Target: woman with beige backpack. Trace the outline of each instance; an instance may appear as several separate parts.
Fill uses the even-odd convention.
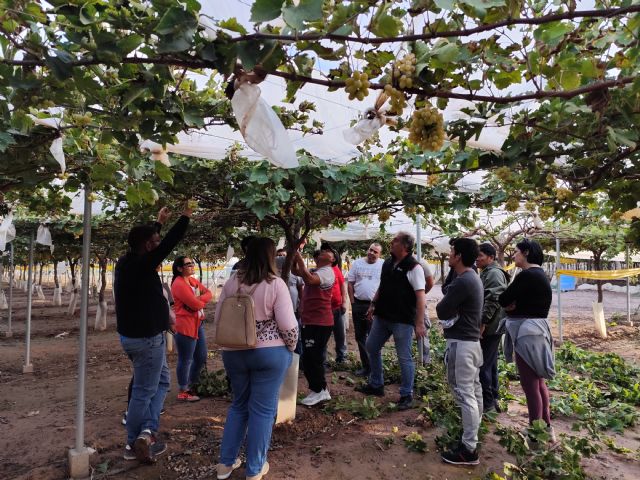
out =
[[[252,240],[248,245],[245,260],[236,273],[231,276],[222,289],[215,313],[216,343],[223,348],[222,359],[233,390],[233,401],[226,418],[220,453],[220,462],[217,466],[217,478],[221,480],[229,478],[232,472],[242,464],[239,458],[240,449],[246,438],[246,480],[258,480],[268,473],[269,467],[266,457],[277,411],[279,390],[292,359],[292,353],[297,343],[298,329],[288,288],[284,281],[278,277],[275,262],[276,247],[270,238],[259,237]]]

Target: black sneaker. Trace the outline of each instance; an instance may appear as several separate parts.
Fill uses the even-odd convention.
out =
[[[121,422],[122,425],[126,426],[127,422],[127,414],[126,410],[123,414],[123,416]]]
[[[344,371],[348,370],[348,366],[345,360],[341,360],[339,361],[337,360],[334,365],[333,368],[334,371]]]
[[[124,460],[129,461],[136,460],[136,455],[132,448],[127,444],[125,447],[123,456]]]
[[[356,386],[355,389],[357,391],[365,394],[366,395],[384,396],[384,388],[383,386],[379,387],[374,387],[367,383],[367,384]]]
[[[369,370],[362,368],[360,369],[358,369],[355,373],[356,376],[363,377],[368,377],[368,376],[370,372]]]
[[[156,441],[150,445],[150,453],[151,455],[154,459],[159,456],[166,452],[167,448],[167,447],[166,443],[160,441]]]
[[[401,396],[399,401],[397,405],[397,409],[401,411],[409,409],[414,407],[414,403],[413,398],[410,394],[406,396]]]
[[[477,449],[472,452],[467,449],[464,445],[460,444],[455,448],[451,450],[445,452],[441,454],[441,457],[444,462],[456,465],[479,465],[479,457],[477,451]]]
[[[483,409],[483,414],[497,413],[497,410],[495,404],[493,405],[489,405]]]

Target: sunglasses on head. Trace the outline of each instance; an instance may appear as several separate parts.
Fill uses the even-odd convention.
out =
[[[195,264],[191,262],[188,262],[183,264],[183,267],[191,267],[195,266]]]

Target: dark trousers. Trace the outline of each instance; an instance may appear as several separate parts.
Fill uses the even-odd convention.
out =
[[[324,365],[324,354],[327,343],[331,335],[333,326],[302,325],[303,350],[302,361],[303,362],[304,374],[308,382],[310,390],[317,393],[326,388],[325,372]]]
[[[483,364],[480,368],[479,375],[480,382],[482,386],[483,399],[483,403],[486,409],[496,406],[499,396],[499,391],[498,368],[497,368],[499,348],[502,335],[492,335],[482,338],[480,341],[483,357]]]
[[[355,301],[357,302],[352,303],[352,315],[355,337],[358,346],[361,363],[363,368],[366,372],[370,372],[370,366],[369,359],[366,348],[366,343],[371,327],[371,323],[366,319],[366,314],[371,302]]]
[[[294,352],[301,356],[302,356],[303,351],[302,334],[302,326],[300,316],[296,310],[295,314],[297,322],[298,328],[298,339]]]

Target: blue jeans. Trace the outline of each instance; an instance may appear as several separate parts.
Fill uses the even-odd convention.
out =
[[[198,382],[200,373],[206,363],[207,357],[207,348],[203,325],[201,324],[198,330],[198,339],[176,333],[175,338],[178,356],[176,371],[179,387],[181,391],[186,391],[194,384]]]
[[[170,385],[170,376],[166,358],[166,344],[164,332],[152,337],[134,338],[120,336],[121,345],[133,364],[134,375],[131,396],[127,412],[127,444],[132,445],[136,438],[143,430],[147,429],[153,432],[157,432],[159,428],[159,419],[163,404]]]
[[[414,325],[391,322],[382,319],[378,317],[374,317],[370,332],[367,338],[366,346],[371,368],[368,381],[371,386],[376,388],[384,386],[382,359],[382,349],[387,340],[393,335],[396,350],[401,372],[401,377],[400,396],[410,396],[413,392],[413,388],[415,369],[411,347],[414,330]]]
[[[224,366],[231,383],[233,394],[233,401],[227,413],[220,453],[220,463],[228,466],[233,465],[246,438],[247,446],[246,476],[253,476],[260,473],[266,460],[267,452],[270,444],[272,429],[276,416],[280,388],[292,359],[292,353],[283,346],[233,351],[223,351],[222,355]]]
[[[340,363],[345,361],[347,352],[346,337],[346,327],[341,307],[332,311],[334,320],[333,332],[336,348],[336,362]]]

